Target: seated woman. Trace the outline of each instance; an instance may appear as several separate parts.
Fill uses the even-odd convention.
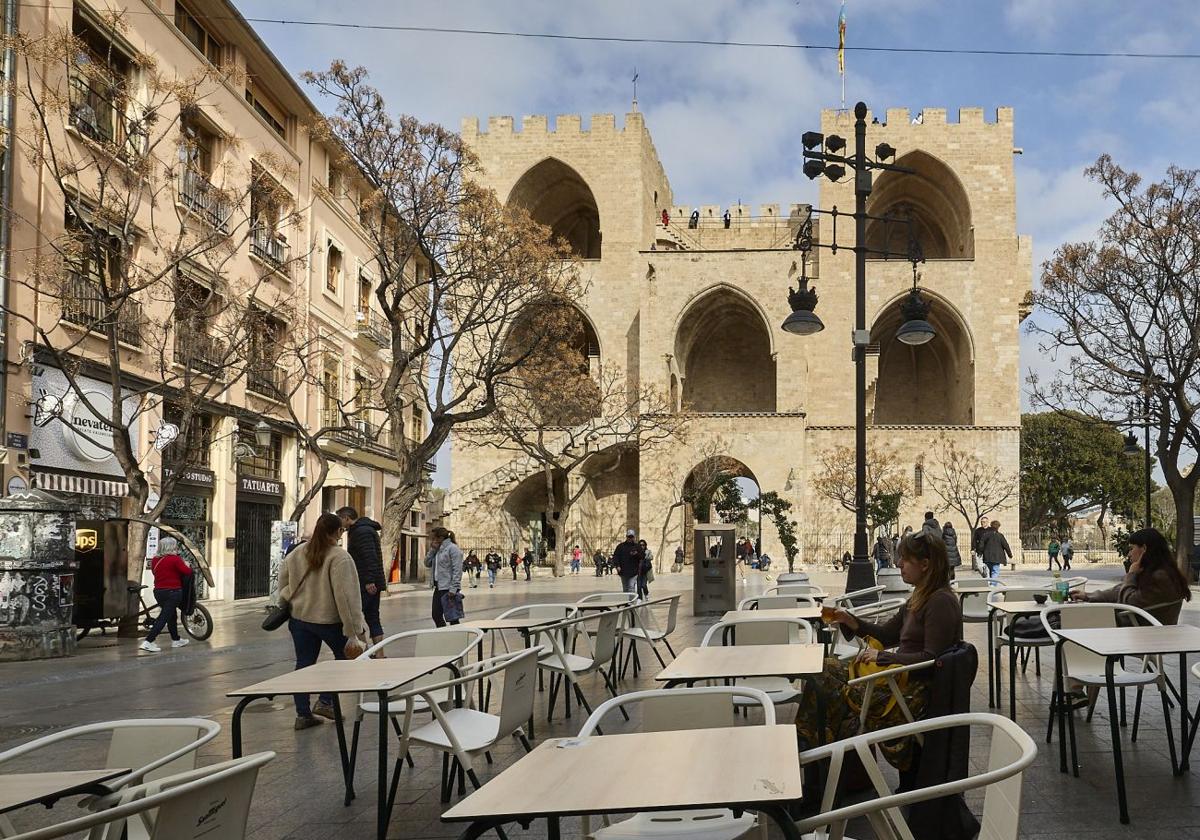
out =
[[[882,665],[907,665],[934,659],[963,639],[960,602],[949,586],[949,571],[945,543],[935,535],[922,531],[906,535],[899,544],[901,579],[914,587],[911,597],[892,619],[881,624],[860,620],[844,610],[835,610],[831,619],[847,636],[872,637],[892,651],[866,647],[857,660]],[[817,733],[817,699],[813,690],[804,693],[796,721],[801,750],[859,734],[859,714],[866,686],[848,687],[849,673],[846,665],[830,657],[814,688],[823,695],[826,712],[826,733]],[[875,689],[866,721],[868,732],[906,723],[899,705],[887,702],[890,693]],[[930,673],[918,670],[910,673],[902,688],[908,707],[917,719],[921,716],[928,699]],[[884,756],[901,772],[911,769],[913,739],[903,739],[883,745]]]
[[[1178,623],[1183,601],[1191,599],[1191,593],[1187,579],[1177,566],[1171,547],[1164,536],[1156,528],[1141,529],[1129,537],[1129,569],[1123,580],[1111,588],[1091,593],[1072,593],[1073,600],[1097,603],[1120,603],[1138,607],[1147,611],[1164,625]]]

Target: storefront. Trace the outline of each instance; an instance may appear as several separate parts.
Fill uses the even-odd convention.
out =
[[[269,595],[270,581],[271,530],[273,522],[282,519],[284,485],[279,480],[243,473],[238,474],[235,525],[233,540],[235,548],[234,599],[261,597]]]
[[[210,544],[213,529],[212,516],[212,503],[215,484],[215,475],[212,470],[200,468],[188,468],[176,481],[172,495],[165,505],[161,518],[163,523],[181,532],[201,550],[205,564],[211,567],[213,560]],[[204,599],[207,595],[203,578],[197,577],[198,596]],[[167,467],[164,472],[167,477],[173,474]]]

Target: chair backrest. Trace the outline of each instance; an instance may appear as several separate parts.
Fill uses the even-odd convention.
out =
[[[776,579],[778,584],[799,583],[804,583],[810,580],[808,573],[803,572],[780,573]]]
[[[626,693],[606,701],[596,708],[581,728],[579,737],[591,736],[607,713],[617,707],[639,706],[642,711],[640,732],[653,732],[730,727],[736,724],[734,698],[744,698],[757,702],[763,710],[763,725],[775,725],[774,705],[767,694],[758,689],[745,686],[715,686],[649,690]]]
[[[877,602],[880,598],[880,593],[885,592],[885,586],[881,585],[877,585],[845,593],[841,595],[833,596],[829,599],[831,604],[838,606],[853,606],[856,601],[864,600],[868,599],[872,602]]]
[[[508,609],[498,615],[496,619],[517,618],[548,619],[562,619],[574,617],[577,608],[574,604],[554,603],[552,604],[539,604],[519,606]]]
[[[900,598],[888,598],[859,607],[845,607],[846,611],[858,617],[863,618],[875,617],[896,611],[906,603],[908,599]]]
[[[820,607],[819,602],[810,595],[765,595],[743,598],[738,605],[738,610],[749,610],[792,609],[800,607]]]
[[[671,635],[676,628],[680,596],[678,594],[656,604],[646,604],[635,607],[630,613],[633,626],[648,631],[660,631],[664,637]],[[654,608],[663,604],[667,604],[667,615],[665,629],[660,626]]]
[[[624,610],[613,610],[600,614],[595,623],[596,633],[593,645],[593,659],[596,666],[611,661],[615,652],[618,628],[625,619]]]
[[[631,603],[637,599],[636,593],[616,592],[592,593],[582,597],[575,602],[577,606],[621,606]]]
[[[1007,588],[1001,582],[981,579],[969,578],[950,582],[952,589],[960,596],[963,618],[967,621],[987,621],[988,615],[987,598],[989,594],[998,590]]]
[[[456,662],[466,657],[482,643],[484,636],[484,631],[474,628],[461,628],[454,626],[440,628],[424,629],[410,632],[415,632],[414,656],[455,656]],[[419,687],[444,681],[452,672],[447,667],[434,670],[415,679],[410,685]]]
[[[1110,603],[1083,603],[1081,604],[1055,605],[1042,611],[1041,618],[1044,628],[1052,638],[1056,638],[1051,622],[1051,616],[1058,615],[1060,629],[1067,630],[1116,627],[1120,625],[1119,616],[1127,615],[1143,620],[1150,626],[1160,626],[1159,622],[1143,610],[1129,605]],[[1104,674],[1106,658],[1068,641],[1062,648],[1064,674],[1068,676],[1072,674]]]
[[[800,758],[802,766],[828,760],[830,767],[818,815],[796,822],[797,833],[806,835],[828,826],[834,828],[834,836],[841,836],[847,821],[868,817],[876,836],[912,838],[907,806],[981,788],[986,789],[980,840],[1014,840],[1018,836],[1023,773],[1036,758],[1037,748],[1032,738],[1014,722],[997,714],[965,713],[937,717],[862,734],[804,752]],[[871,749],[877,744],[907,736],[922,736],[933,731],[965,726],[989,728],[991,746],[987,770],[976,775],[893,794],[878,763],[878,751]],[[836,808],[835,794],[848,756],[858,756],[874,789],[875,797]]]
[[[986,592],[991,591],[997,588],[1004,588],[1005,584],[990,579],[972,578],[964,578],[962,579],[957,579],[951,582],[951,588],[958,593],[975,592]]]
[[[810,595],[824,597],[827,595],[826,591],[821,587],[817,585],[808,583],[791,583],[773,586],[765,590],[764,594],[769,595],[773,594],[782,595]]]
[[[1088,578],[1081,576],[1074,576],[1066,578],[1070,592],[1071,591],[1081,590],[1085,588],[1088,582]]]
[[[86,724],[50,734],[0,753],[0,763],[47,748],[56,743],[79,737],[109,733],[106,767],[131,767],[131,773],[107,783],[110,790],[192,769],[196,764],[196,753],[199,748],[215,738],[220,731],[220,724],[201,718],[163,718],[159,719],[132,719]]]
[[[538,653],[536,649],[522,650],[509,655],[503,667],[503,683],[500,707],[500,720],[498,737],[502,738],[512,734],[529,720],[533,713],[536,684]]]
[[[15,840],[50,840],[88,831],[87,837],[96,840],[104,835],[109,826],[115,830],[131,817],[140,817],[150,824],[149,840],[191,840],[202,837],[236,840],[244,839],[259,769],[276,755],[272,751],[257,754],[165,777],[115,793],[96,802],[97,812],[52,826],[17,835]]]
[[[725,621],[718,621],[707,630],[701,642],[701,647],[714,646],[722,646],[727,643],[725,631],[728,627],[733,631],[728,638],[728,643],[734,645],[786,644],[804,644],[811,643],[813,639],[812,625],[807,621],[791,618],[759,618],[755,617]]]

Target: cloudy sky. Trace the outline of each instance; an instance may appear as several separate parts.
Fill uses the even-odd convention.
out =
[[[799,134],[818,127],[820,108],[839,106],[840,87],[835,54],[829,51],[589,42],[287,25],[252,20],[257,18],[631,37],[835,45],[838,0],[591,0],[443,0],[437,3],[384,0],[331,3],[312,0],[235,0],[266,42],[292,72],[323,68],[335,57],[366,66],[394,108],[457,129],[463,116],[623,112],[629,109],[633,70],[638,69],[638,100],[680,204],[787,203],[814,199],[815,190],[800,172]],[[1103,152],[1150,178],[1158,178],[1169,163],[1195,165],[1200,112],[1194,101],[1200,60],[935,55],[850,52],[847,56],[847,102],[864,100],[878,113],[889,107],[945,107],[952,116],[959,106],[1015,107],[1019,209],[1019,230],[1033,235],[1038,265],[1062,242],[1090,237],[1107,211],[1098,192],[1081,170]],[[1094,0],[889,0],[849,0],[847,7],[849,46],[1097,52],[1200,53],[1200,13],[1195,0],[1161,0],[1152,4]],[[1025,367],[1045,370],[1048,362],[1032,336],[1022,335]]]

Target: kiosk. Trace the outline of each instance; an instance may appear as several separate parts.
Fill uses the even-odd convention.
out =
[[[694,586],[693,612],[695,616],[723,615],[727,611],[736,609],[737,601],[736,534],[734,525],[718,524],[695,524],[694,529],[694,560],[693,564]]]

